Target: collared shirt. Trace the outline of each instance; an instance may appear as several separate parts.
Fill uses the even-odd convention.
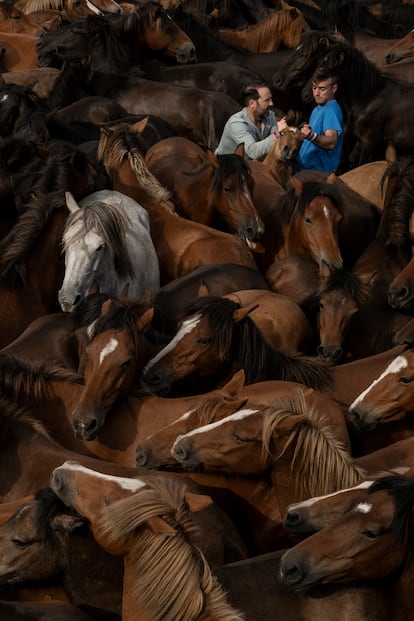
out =
[[[259,159],[265,156],[271,149],[274,143],[274,139],[271,135],[272,131],[276,131],[276,119],[273,111],[269,110],[268,115],[264,118],[260,129],[253,123],[248,114],[245,107],[242,110],[232,115],[228,120],[225,125],[221,139],[217,148],[215,151],[216,155],[231,154],[235,153],[236,147],[243,143],[245,152],[246,159]]]
[[[322,106],[316,106],[313,110],[310,117],[309,122],[313,130],[319,135],[324,135],[326,130],[333,130],[337,131],[338,135],[337,143],[335,148],[331,150],[324,149],[313,143],[308,140],[303,141],[298,155],[295,167],[295,172],[306,169],[318,170],[330,173],[337,170],[340,160],[343,138],[343,116],[341,108],[335,99]]]

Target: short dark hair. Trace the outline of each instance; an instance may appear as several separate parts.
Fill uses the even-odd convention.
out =
[[[261,97],[258,91],[259,88],[268,88],[268,84],[265,82],[256,82],[247,85],[241,89],[239,98],[241,103],[245,108],[248,104],[251,99],[257,100]]]
[[[332,85],[334,84],[338,84],[338,77],[337,75],[332,73],[332,72],[320,70],[316,70],[314,74],[313,73],[312,81],[324,81],[330,79],[332,80]]]

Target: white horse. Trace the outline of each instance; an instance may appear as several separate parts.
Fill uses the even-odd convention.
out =
[[[66,203],[70,213],[64,230],[63,241],[65,256],[65,272],[63,284],[59,292],[59,302],[63,311],[72,311],[87,294],[92,285],[96,284],[101,293],[118,296],[128,287],[128,300],[134,302],[146,291],[158,289],[160,284],[159,261],[151,238],[148,212],[133,199],[119,192],[107,190],[101,190],[89,195],[77,203],[70,192],[66,192]]]

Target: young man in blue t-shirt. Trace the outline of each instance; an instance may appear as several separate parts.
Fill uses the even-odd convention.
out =
[[[313,95],[316,105],[312,112],[308,123],[304,124],[301,129],[304,138],[296,161],[295,172],[306,169],[318,170],[328,172],[333,172],[337,170],[340,160],[343,137],[343,116],[342,111],[335,97],[338,86],[337,80],[334,76],[323,79],[314,79],[312,86]]]

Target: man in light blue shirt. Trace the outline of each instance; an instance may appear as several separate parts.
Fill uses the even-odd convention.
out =
[[[242,110],[232,115],[226,123],[215,155],[234,154],[238,145],[243,144],[246,159],[263,159],[272,148],[275,140],[279,140],[279,132],[288,127],[284,117],[278,122],[272,109],[273,103],[271,91],[265,83],[257,83],[246,86],[241,92]]]
[[[317,105],[312,112],[308,124],[304,124],[301,130],[304,138],[296,161],[295,172],[306,169],[318,170],[328,172],[336,172],[340,161],[343,137],[343,116],[342,111],[335,97],[338,86],[337,80],[333,75],[323,79],[315,78],[312,84],[313,96]]]

